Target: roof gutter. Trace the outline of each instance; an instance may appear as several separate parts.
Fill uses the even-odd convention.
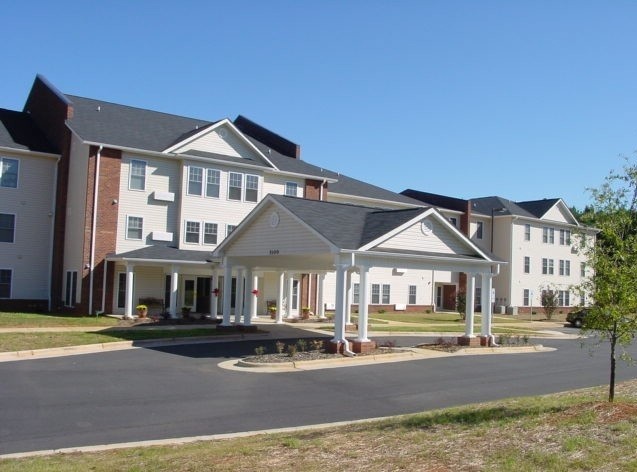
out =
[[[198,261],[171,260],[161,259],[139,258],[126,257],[118,256],[108,256],[104,259],[107,261],[128,262],[150,263],[169,264],[199,265],[204,265],[214,263],[220,263],[220,260],[214,260]]]
[[[0,151],[5,152],[10,152],[21,155],[27,155],[31,156],[40,157],[51,158],[59,160],[61,156],[58,154],[34,151],[26,149],[22,149],[3,146],[0,146]]]

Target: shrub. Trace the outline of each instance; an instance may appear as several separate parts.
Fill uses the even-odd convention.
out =
[[[282,354],[285,348],[285,344],[284,343],[280,341],[276,341],[275,345],[276,351],[278,354]]]
[[[526,334],[522,336],[523,343],[526,345],[529,344],[530,336]]]
[[[314,339],[310,341],[310,343],[311,349],[315,351],[319,351],[323,349],[323,340],[319,339]]]
[[[287,353],[289,357],[293,357],[296,355],[297,351],[297,347],[295,344],[291,344],[287,346]]]
[[[263,356],[266,351],[265,347],[263,346],[259,346],[255,348],[255,354],[259,357]]]
[[[379,309],[378,312],[379,314],[383,314],[387,311],[383,309]]]
[[[304,352],[307,350],[307,341],[304,339],[299,339],[296,344],[296,347],[297,345],[299,351]]]

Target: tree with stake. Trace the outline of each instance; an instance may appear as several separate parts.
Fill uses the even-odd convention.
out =
[[[582,216],[582,221],[599,229],[596,244],[588,244],[590,239],[584,234],[580,235],[580,249],[587,255],[588,265],[593,270],[579,288],[583,293],[590,294],[594,302],[583,322],[582,331],[597,337],[599,342],[607,340],[610,345],[610,359],[609,402],[614,401],[617,351],[621,349],[620,359],[629,361],[633,358],[624,350],[632,341],[637,329],[637,165],[627,161],[623,169],[623,173],[611,172],[599,189],[590,189],[594,203]]]

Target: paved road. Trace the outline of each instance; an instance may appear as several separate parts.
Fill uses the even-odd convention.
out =
[[[591,358],[578,341],[555,340],[542,343],[559,349],[555,352],[514,355],[455,357],[313,371],[271,374],[228,371],[216,367],[220,361],[252,352],[259,342],[186,345],[167,348],[141,349],[0,364],[0,454],[38,450],[245,431],[394,415],[513,396],[541,394],[581,387],[605,384],[607,380],[607,348],[599,349]],[[637,378],[637,367],[620,364],[619,379]],[[396,337],[401,345],[418,342],[412,338]]]

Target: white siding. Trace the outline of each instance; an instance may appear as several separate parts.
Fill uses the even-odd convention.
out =
[[[78,272],[77,295],[77,300],[81,299],[83,263],[84,231],[87,189],[89,146],[83,144],[81,140],[74,134],[72,134],[69,168],[69,173],[66,214],[66,223],[64,259],[64,274],[69,270]],[[64,301],[66,277],[64,277],[61,296]]]
[[[420,221],[377,246],[379,248],[387,249],[410,250],[415,250],[448,254],[472,254],[473,252],[464,244],[459,241],[457,235],[433,218],[427,218],[426,220],[431,223],[433,231],[427,235],[423,234]]]
[[[11,299],[48,299],[48,284],[50,271],[51,235],[53,212],[54,179],[56,162],[51,158],[16,155],[3,151],[1,156],[19,160],[18,188],[0,188],[0,213],[15,214],[14,243],[0,243],[0,269],[12,269]]]
[[[172,245],[176,244],[179,229],[178,220],[180,162],[169,159],[143,157],[127,154],[123,154],[120,178],[118,222],[116,252],[121,253],[151,245]],[[132,159],[139,160],[146,162],[146,173],[145,190],[129,190],[130,163]],[[126,240],[126,233],[127,215],[143,217],[143,235],[141,240]],[[163,232],[173,232],[173,242],[160,242],[152,240],[152,231]],[[175,202],[170,202],[157,200],[153,198],[154,191],[175,193]]]
[[[251,222],[248,232],[244,233],[237,238],[227,250],[227,255],[269,255],[271,250],[277,250],[279,255],[318,253],[323,253],[329,250],[328,245],[312,232],[281,209],[276,210],[279,215],[280,220],[277,226],[273,228],[270,223],[270,219],[275,207],[271,204],[255,221]]]
[[[563,206],[560,202],[551,208],[542,218],[542,220],[549,221],[565,223],[569,224],[574,222],[572,220],[569,216],[567,212],[563,208]]]

